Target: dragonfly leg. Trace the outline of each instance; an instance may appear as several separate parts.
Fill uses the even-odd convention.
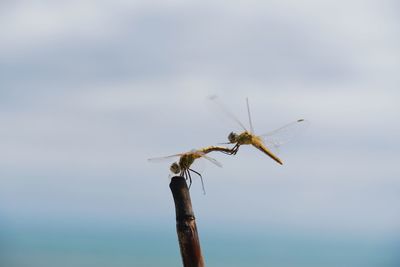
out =
[[[220,151],[219,149],[219,153],[220,152],[227,155],[232,155],[232,151],[231,150],[229,151]]]
[[[187,176],[189,179],[189,187],[188,188],[190,189],[192,184],[192,180],[191,175],[189,170],[186,170]]]
[[[180,174],[180,176],[185,178],[185,180],[189,180],[190,184],[189,182],[189,189],[192,183],[192,180],[190,174],[187,170],[182,170]]]
[[[240,145],[238,144],[236,144],[232,149],[232,153],[230,154],[236,155],[239,149]]]
[[[220,151],[223,153],[227,155],[232,155],[233,153],[233,149],[232,149],[228,151]]]
[[[232,149],[226,148],[216,150],[223,153],[225,154],[228,155],[236,154],[235,150],[237,150],[237,143]]]
[[[205,189],[203,180],[202,175],[198,172],[192,169],[189,169],[189,171],[191,171],[195,173],[200,177],[202,186],[203,193],[205,194]]]

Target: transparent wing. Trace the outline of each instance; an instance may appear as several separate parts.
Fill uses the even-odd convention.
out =
[[[221,167],[222,167],[222,164],[215,159],[205,155],[203,155],[203,159],[204,158],[216,165],[216,166]]]
[[[155,163],[162,162],[170,162],[174,160],[182,155],[183,155],[183,153],[179,153],[181,154],[178,154],[162,157],[149,158],[148,161],[151,162]]]
[[[207,98],[209,101],[209,102],[213,103],[213,106],[215,106],[225,115],[233,121],[238,125],[245,131],[247,131],[246,127],[244,125],[232,112],[221,103],[219,99],[216,95],[212,95]]]
[[[260,135],[260,136],[264,141],[265,145],[270,148],[277,149],[282,145],[292,140],[292,139],[300,134],[308,127],[309,123],[309,122],[303,119],[300,119],[296,121],[285,125],[275,130],[265,134]]]
[[[250,128],[251,133],[254,133],[254,128],[252,122],[250,111],[249,102],[248,98],[246,98],[246,101],[248,116]]]

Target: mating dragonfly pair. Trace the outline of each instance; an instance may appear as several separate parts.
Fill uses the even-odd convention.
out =
[[[251,145],[258,149],[270,157],[279,164],[283,164],[282,160],[271,151],[278,149],[282,145],[289,141],[309,124],[305,119],[300,119],[285,125],[275,130],[265,134],[255,135],[251,117],[249,103],[248,99],[246,99],[247,110],[250,129],[247,129],[242,122],[219,101],[218,97],[212,95],[209,99],[211,103],[242,128],[243,132],[239,133],[231,132],[228,137],[228,142],[224,144],[234,144],[233,148],[229,148],[220,146],[212,146],[164,157],[152,158],[148,161],[155,162],[176,158],[180,158],[170,166],[170,170],[173,174],[182,176],[189,180],[189,189],[192,183],[191,172],[197,174],[201,179],[202,186],[204,191],[204,186],[201,174],[197,171],[193,170],[191,167],[195,160],[202,158],[206,159],[216,165],[222,168],[222,164],[213,158],[209,157],[207,154],[211,152],[219,152],[230,155],[236,155],[241,145]]]

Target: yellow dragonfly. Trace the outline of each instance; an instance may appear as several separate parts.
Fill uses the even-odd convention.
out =
[[[244,131],[239,134],[232,132],[228,136],[229,144],[235,144],[230,153],[235,155],[238,151],[241,145],[251,145],[258,149],[270,157],[278,163],[282,165],[283,164],[282,160],[273,153],[271,149],[278,149],[282,145],[292,139],[297,133],[308,125],[308,121],[301,119],[294,121],[266,134],[255,135],[250,112],[248,97],[246,100],[247,110],[250,129],[249,131],[241,121],[220,102],[218,96],[212,96],[208,98],[212,102],[231,119],[237,123]]]
[[[196,150],[192,150],[188,152],[181,153],[164,157],[151,158],[147,161],[154,162],[158,162],[177,158],[178,160],[170,165],[170,169],[171,173],[175,175],[179,175],[185,177],[186,180],[189,180],[189,188],[191,187],[192,181],[191,172],[196,174],[200,177],[202,185],[203,192],[205,193],[203,180],[202,176],[199,172],[192,169],[191,167],[194,162],[198,159],[203,158],[209,161],[219,167],[222,167],[222,164],[215,159],[206,155],[209,153],[215,151],[221,152],[225,154],[232,154],[232,150],[228,148],[224,147],[216,146],[211,146],[203,148]]]

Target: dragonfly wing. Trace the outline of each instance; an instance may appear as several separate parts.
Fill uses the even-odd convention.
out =
[[[157,163],[160,162],[165,162],[172,161],[179,157],[183,155],[181,152],[180,154],[178,154],[162,157],[149,158],[148,161],[151,162]]]
[[[299,119],[299,120],[293,122],[285,125],[275,130],[265,134],[260,135],[264,141],[264,143],[268,146],[277,148],[282,145],[290,141],[308,127],[309,123],[309,122],[303,119]]]
[[[247,131],[247,130],[243,123],[227,108],[220,102],[219,97],[218,97],[215,95],[207,97],[209,98],[207,99],[214,104],[212,105],[215,106],[225,115],[237,124],[245,131]]]
[[[246,101],[248,116],[250,128],[251,133],[254,133],[254,128],[252,122],[250,111],[249,102],[248,98],[246,98]]]
[[[203,155],[203,159],[204,158],[216,165],[216,166],[221,167],[222,167],[222,164],[215,159],[205,155]]]

